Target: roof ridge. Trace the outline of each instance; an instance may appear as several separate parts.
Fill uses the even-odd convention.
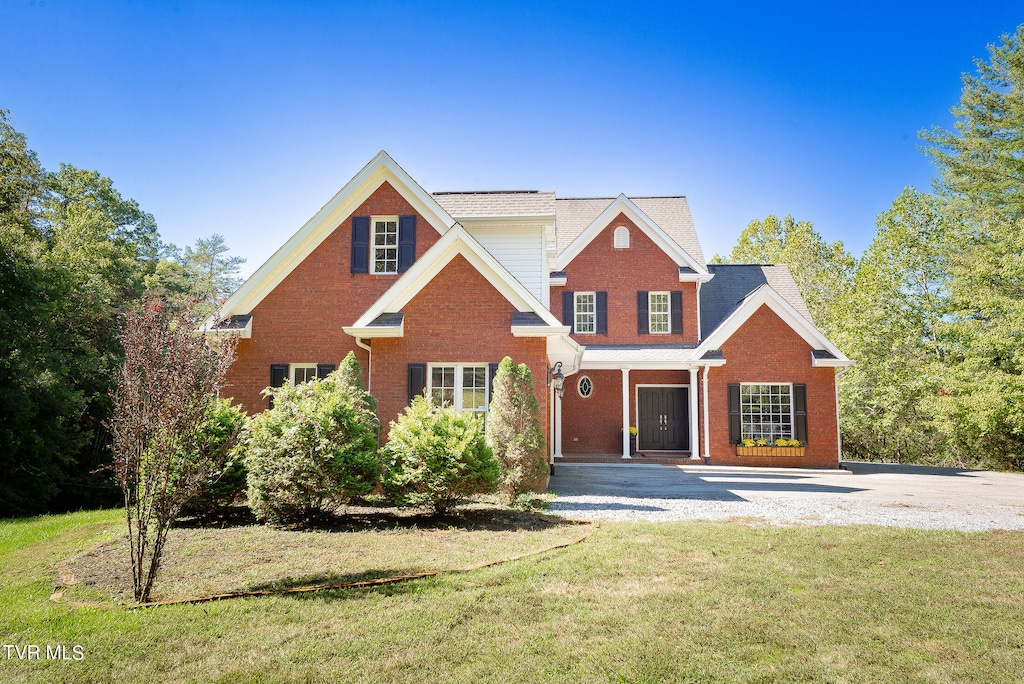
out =
[[[430,193],[433,195],[477,195],[502,194],[554,194],[554,191],[524,190],[467,190],[465,191],[438,191]]]

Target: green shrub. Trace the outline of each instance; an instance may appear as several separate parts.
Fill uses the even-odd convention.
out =
[[[493,384],[494,390],[488,414],[487,441],[501,465],[500,488],[509,503],[513,503],[522,493],[544,491],[550,470],[545,451],[545,443],[539,417],[539,405],[534,393],[532,375],[526,364],[515,365],[511,358],[505,357],[499,365]]]
[[[457,412],[437,407],[427,397],[417,397],[398,420],[391,422],[389,441],[384,450],[384,489],[397,506],[430,506],[440,514],[455,506],[466,496],[494,491],[498,482],[499,466],[486,442],[483,430],[483,416],[472,412]]]
[[[244,462],[235,446],[241,435],[247,419],[246,415],[240,407],[232,405],[230,399],[218,399],[209,409],[205,420],[200,427],[199,440],[208,446],[202,452],[217,455],[218,462],[199,493],[185,504],[182,513],[203,518],[211,518],[224,513],[227,508],[238,500],[246,492],[247,476]]]
[[[323,513],[340,498],[366,494],[376,486],[380,470],[380,462],[377,456],[377,419],[369,409],[372,399],[363,389],[350,385],[337,370],[324,379],[303,383],[296,387],[268,388],[265,392],[273,396],[273,408],[254,417],[248,425],[243,440],[248,478],[249,505],[258,518],[275,522],[310,518]]]

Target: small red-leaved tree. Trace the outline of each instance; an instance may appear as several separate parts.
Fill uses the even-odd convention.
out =
[[[221,336],[212,347],[204,335],[195,333],[196,323],[189,303],[173,310],[158,303],[148,303],[141,311],[126,314],[121,335],[125,358],[119,371],[116,389],[112,392],[113,410],[108,426],[112,435],[113,471],[124,495],[133,577],[134,598],[140,602],[148,601],[170,526],[186,502],[196,494],[223,460],[223,454],[210,452],[231,449],[234,440],[205,440],[202,428],[222,386],[228,366],[234,360],[237,337]]]

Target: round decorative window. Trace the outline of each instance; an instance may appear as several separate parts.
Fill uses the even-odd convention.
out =
[[[581,398],[588,398],[593,393],[593,384],[591,379],[587,376],[582,376],[578,382],[578,393]]]

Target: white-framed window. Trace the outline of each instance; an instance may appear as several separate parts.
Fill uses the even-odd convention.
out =
[[[649,332],[653,334],[665,334],[670,333],[670,294],[667,292],[649,292],[648,296],[649,300]]]
[[[576,292],[575,297],[574,322],[574,333],[596,333],[596,293],[592,292]]]
[[[628,228],[624,226],[615,227],[614,236],[613,247],[617,249],[625,249],[630,247],[630,234]]]
[[[290,382],[293,387],[304,382],[317,378],[317,364],[290,364]]]
[[[428,393],[435,404],[457,410],[486,412],[488,403],[488,366],[484,364],[428,364]]]
[[[787,383],[740,383],[741,439],[762,439],[772,442],[777,439],[793,439],[792,385]]]
[[[593,382],[591,378],[585,375],[579,378],[577,385],[578,394],[582,398],[589,398],[593,392]]]
[[[372,217],[372,273],[398,273],[398,223],[398,216]]]

